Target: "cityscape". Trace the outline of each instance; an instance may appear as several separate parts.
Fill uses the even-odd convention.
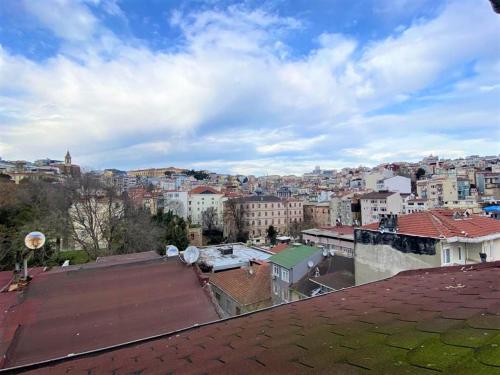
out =
[[[500,2],[496,0],[271,2],[195,1],[168,2],[119,0],[22,2],[7,0],[0,7],[0,369],[0,374],[346,374],[500,374],[500,156],[499,67]]]

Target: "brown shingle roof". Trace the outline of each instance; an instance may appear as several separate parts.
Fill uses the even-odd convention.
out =
[[[222,193],[211,187],[207,186],[199,186],[195,188],[194,188],[191,190],[190,190],[189,194],[222,194]]]
[[[235,374],[285,373],[290,374],[421,374],[442,372],[453,374],[498,374],[500,338],[500,289],[497,281],[500,276],[500,262],[463,267],[447,267],[404,272],[388,279],[284,305],[247,315],[191,329],[111,350],[64,359],[43,365],[29,373],[36,374],[110,373],[114,371],[122,373]]]
[[[435,209],[433,210],[418,212],[406,215],[398,216],[398,232],[396,233],[434,238],[466,237],[471,238],[480,237],[500,233],[500,221],[485,216],[473,215],[467,218],[454,219],[453,214],[458,211],[447,209]],[[361,229],[378,230],[378,223],[373,223],[362,227]]]
[[[250,268],[243,268],[216,273],[212,274],[209,278],[210,283],[221,289],[242,305],[249,305],[271,299],[271,294],[270,269],[268,264],[264,264],[257,266],[251,266],[252,273],[250,273]]]
[[[377,192],[370,192],[363,195],[358,198],[363,199],[386,199],[386,198],[395,194],[398,194],[395,192],[383,191],[379,191]]]

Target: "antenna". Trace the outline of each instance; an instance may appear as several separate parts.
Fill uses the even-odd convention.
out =
[[[314,266],[314,262],[311,260],[310,260],[307,262],[307,266],[310,268],[312,268]]]
[[[179,255],[179,251],[177,247],[173,245],[168,245],[166,248],[166,256],[170,258],[170,257],[174,257]]]
[[[198,248],[194,246],[189,246],[183,253],[184,261],[185,259],[186,263],[191,264],[195,263],[198,259],[200,254]]]

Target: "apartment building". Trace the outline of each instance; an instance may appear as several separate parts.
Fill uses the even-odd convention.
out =
[[[454,201],[458,200],[457,178],[452,176],[445,176],[437,175],[429,179],[417,180],[417,193],[420,198],[426,199],[429,201],[430,207],[440,207],[449,201]]]
[[[163,192],[164,202],[164,211],[171,211],[178,216],[183,217],[181,218],[187,219],[188,213],[188,192],[184,191],[174,190],[167,190]]]
[[[247,196],[228,200],[225,204],[225,209],[227,213],[224,218],[224,235],[227,236],[230,232],[234,230],[236,220],[242,221],[248,233],[250,238],[265,237],[268,229],[272,224],[279,233],[284,234],[289,232],[289,226],[296,221],[298,223],[303,222],[303,203],[295,199],[281,199],[275,196]],[[235,217],[234,212],[239,212]]]
[[[409,195],[403,199],[403,214],[407,214],[424,211],[428,210],[430,208],[428,200],[426,199],[419,198],[412,195]]]
[[[224,194],[213,188],[208,186],[199,186],[188,192],[187,213],[188,219],[190,219],[192,224],[196,224],[201,225],[203,212],[210,208],[213,208],[217,214],[214,225],[221,227],[223,224],[223,218],[224,206],[223,204],[226,199]]]
[[[411,194],[411,179],[407,177],[401,176],[394,176],[377,181],[377,186],[376,191],[392,191],[401,193],[406,194]]]
[[[374,192],[365,194],[360,197],[361,209],[361,221],[362,225],[379,222],[381,216],[389,214],[399,214],[403,212],[403,199],[400,193],[384,191]]]
[[[330,225],[333,226],[338,224],[351,226],[361,222],[361,210],[359,198],[362,194],[356,193],[349,193],[342,195],[336,196],[332,196],[330,200]]]

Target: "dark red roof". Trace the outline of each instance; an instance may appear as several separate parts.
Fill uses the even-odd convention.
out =
[[[34,369],[31,373],[71,374],[102,373],[255,374],[261,373],[292,374],[306,373],[325,374],[430,374],[442,371],[452,374],[497,374],[500,364],[500,261],[464,267],[448,267],[404,272],[388,279],[276,307],[239,317],[195,328],[111,350],[55,361]]]
[[[14,336],[0,338],[0,342],[4,348],[9,345],[6,362],[7,366],[24,364],[96,349],[182,328],[209,321],[217,320],[219,317],[205,290],[201,286],[194,270],[176,260],[166,260],[162,259],[60,272],[39,274],[21,294],[11,293],[6,294],[15,296],[16,304],[11,304],[3,322],[4,328],[10,331],[20,325]]]
[[[334,233],[345,235],[353,235],[355,227],[353,226],[344,225],[341,225],[337,226],[329,226],[321,227],[322,230],[325,230],[330,231]]]
[[[480,237],[495,234],[500,234],[500,221],[488,217],[476,215],[472,215],[468,217],[462,217],[455,219],[452,215],[458,211],[447,209],[436,209],[432,210],[413,213],[411,214],[398,216],[398,232],[396,233],[434,238],[466,237],[471,238]],[[378,223],[373,223],[362,227],[361,229],[378,230]]]

